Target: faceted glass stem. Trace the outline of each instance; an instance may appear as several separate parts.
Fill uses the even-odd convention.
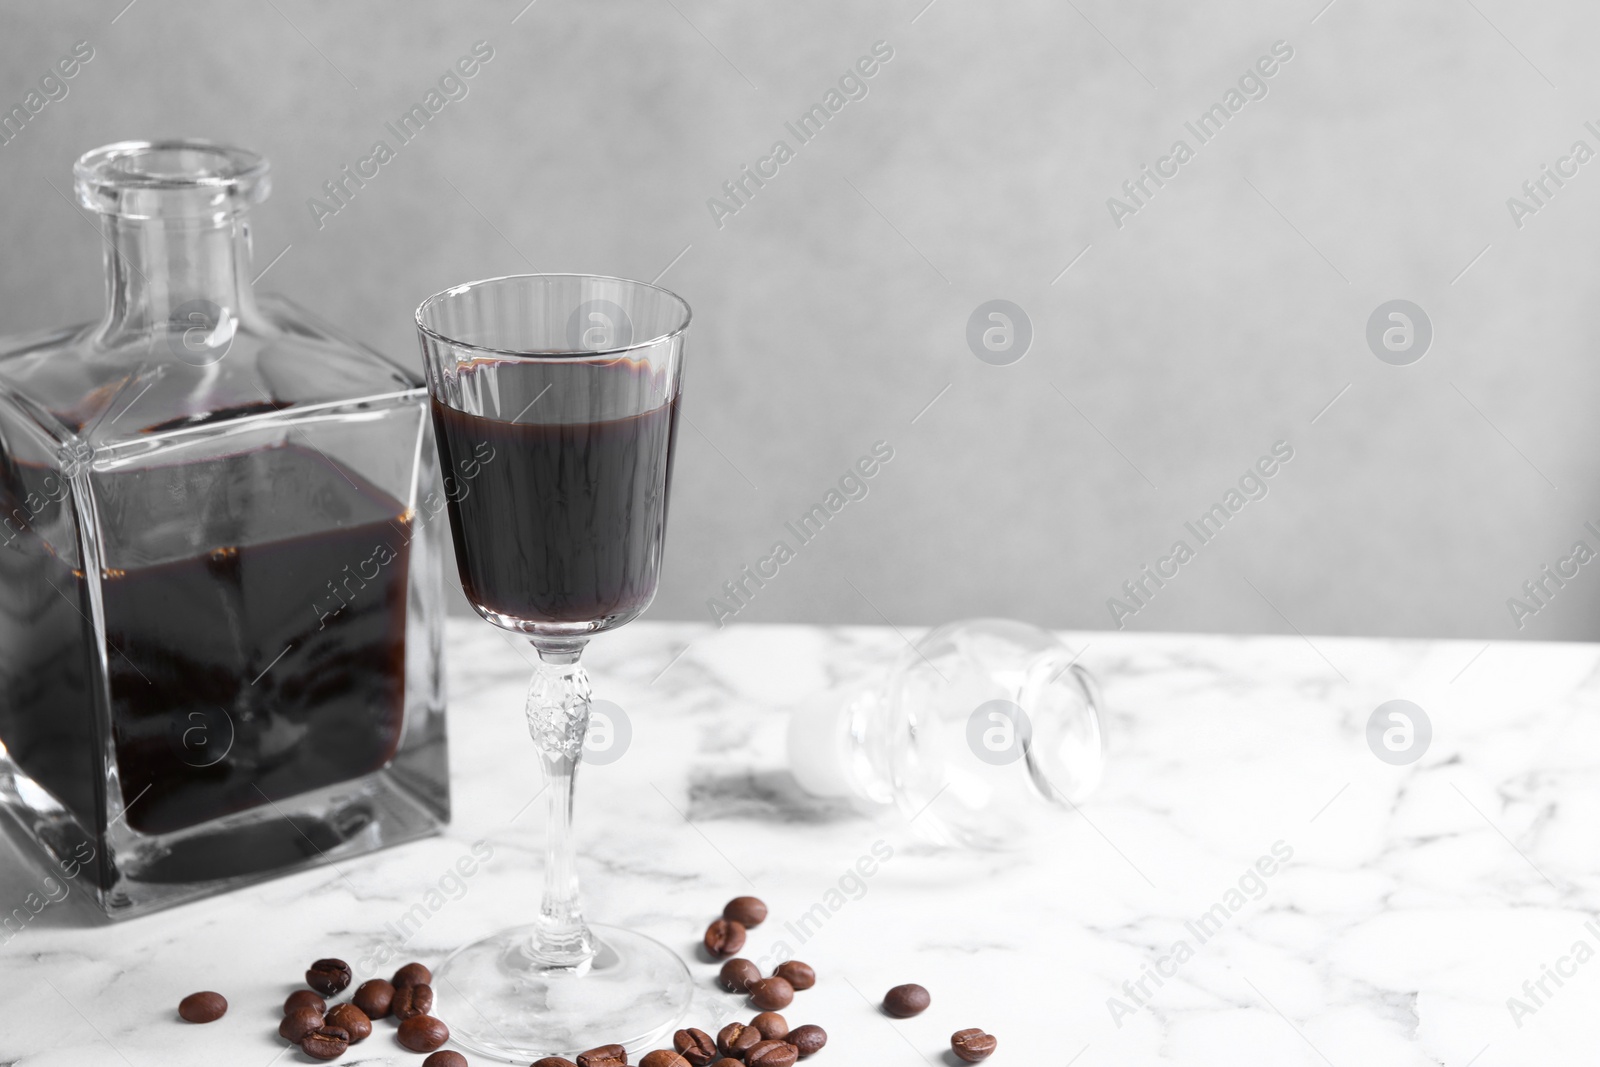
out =
[[[589,723],[591,692],[588,676],[579,662],[581,646],[574,648],[539,648],[540,660],[529,688],[526,711],[530,732],[540,753],[548,792],[544,892],[536,925],[537,935],[529,950],[538,965],[585,972],[595,957],[595,943],[582,914],[572,823],[577,769]]]

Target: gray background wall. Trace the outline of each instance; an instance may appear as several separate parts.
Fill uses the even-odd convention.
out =
[[[99,311],[100,239],[63,197],[77,153],[113,139],[206,136],[258,148],[275,163],[275,194],[258,212],[257,265],[289,249],[261,281],[412,361],[411,309],[428,293],[465,279],[539,268],[657,277],[697,308],[666,570],[654,617],[709,618],[706,603],[881,439],[895,457],[737,618],[913,624],[994,612],[1072,628],[1111,626],[1106,598],[1158,557],[1276,441],[1289,441],[1295,456],[1127,625],[1136,628],[1589,639],[1600,631],[1600,565],[1586,566],[1518,631],[1505,601],[1600,523],[1594,240],[1600,220],[1600,160],[1588,164],[1519,228],[1505,202],[1580,139],[1599,151],[1600,73],[1593,62],[1600,9],[1576,0],[1527,7],[1508,0],[1213,2],[826,0],[771,6],[692,0],[553,0],[459,3],[22,3],[0,3],[0,110],[10,109],[77,39],[92,42],[95,58],[0,154],[0,331],[14,332],[91,317]],[[350,204],[318,228],[306,203],[343,164],[352,164],[479,39],[495,57]],[[1425,358],[1407,367],[1379,362],[1364,339],[1369,314],[1393,297],[1420,304],[1436,332]],[[981,363],[965,341],[969,315],[994,297],[1021,305],[1035,334],[1026,358],[1006,367]],[[1295,53],[1208,145],[1184,129],[1280,39]],[[805,146],[785,130],[881,39],[895,57]],[[1198,152],[1138,213],[1115,226],[1105,201],[1182,136]],[[705,201],[783,138],[796,157],[719,230]]]

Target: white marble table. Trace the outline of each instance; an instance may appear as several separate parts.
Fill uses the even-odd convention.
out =
[[[729,627],[639,623],[590,649],[597,692],[631,712],[633,747],[615,764],[586,768],[581,797],[582,868],[592,916],[651,932],[695,959],[701,1024],[747,1012],[692,954],[698,935],[726,898],[753,890],[771,903],[774,919],[753,933],[747,956],[769,949],[784,921],[811,909],[880,840],[894,853],[797,953],[822,979],[786,1014],[825,1025],[833,1041],[814,1063],[944,1064],[951,1031],[981,1025],[1001,1038],[994,1064],[1498,1065],[1585,1061],[1594,1054],[1600,962],[1574,946],[1600,947],[1600,848],[1600,656],[1594,646],[1115,634],[1064,634],[1099,674],[1114,712],[1105,784],[1044,846],[1012,855],[937,851],[918,843],[892,815],[876,820],[797,796],[782,770],[784,707],[900,651],[904,639],[890,628]],[[453,946],[528,916],[538,893],[542,801],[519,707],[526,670],[517,650],[482,623],[450,623],[455,824],[444,836],[112,927],[98,925],[69,897],[0,949],[0,1066],[305,1063],[274,1036],[279,1004],[310,959],[331,953],[356,962],[480,840],[494,855],[412,937],[406,954],[435,963]],[[1367,750],[1363,729],[1374,707],[1401,696],[1430,713],[1435,739],[1420,763],[1392,768]],[[919,1019],[894,1023],[864,1001],[905,980],[929,986],[935,1005]],[[202,1028],[175,1020],[178,997],[201,987],[223,991],[233,1006],[225,1020]],[[41,873],[15,846],[0,840],[0,901],[21,901]],[[385,1025],[341,1062],[416,1065]],[[1258,882],[1246,873],[1275,847],[1293,857]],[[1228,918],[1201,940],[1190,926],[1221,902]],[[1534,1010],[1514,1020],[1506,1001],[1515,995]]]

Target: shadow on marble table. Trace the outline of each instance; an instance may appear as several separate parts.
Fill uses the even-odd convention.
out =
[[[824,825],[860,819],[864,814],[849,800],[837,798],[819,798],[806,793],[788,770],[766,770],[728,773],[700,767],[691,772],[688,793],[690,821],[733,819],[750,819],[759,821]]]

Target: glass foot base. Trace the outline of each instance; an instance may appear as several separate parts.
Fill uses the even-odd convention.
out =
[[[436,972],[433,984],[438,1001],[434,1014],[445,1020],[455,1042],[471,1050],[510,1061],[528,1062],[547,1056],[575,1057],[577,1053],[612,1042],[624,1045],[631,1055],[661,1046],[686,1015],[694,991],[688,968],[675,952],[654,939],[616,927],[597,925],[590,927],[599,952],[585,973],[539,967],[526,952],[536,933],[532,925],[507,929],[455,951]]]

